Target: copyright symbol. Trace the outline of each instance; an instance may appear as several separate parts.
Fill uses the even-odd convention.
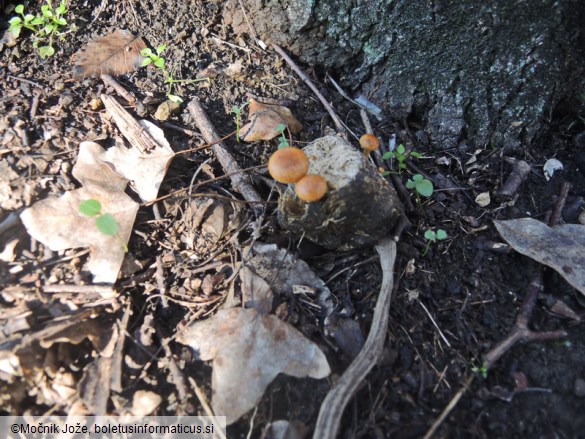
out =
[[[12,424],[11,427],[11,432],[16,434],[17,433],[19,432],[19,425],[17,424]]]

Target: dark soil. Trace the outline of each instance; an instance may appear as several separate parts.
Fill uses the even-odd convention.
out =
[[[426,156],[411,163],[436,183],[433,197],[416,202],[408,215],[413,226],[402,235],[396,269],[397,283],[383,360],[375,367],[344,414],[341,437],[422,438],[465,382],[473,376],[473,381],[434,437],[487,437],[585,438],[585,328],[581,322],[551,311],[551,299],[561,301],[583,319],[585,300],[556,273],[546,272],[545,287],[531,320],[532,330],[565,329],[567,339],[514,346],[484,377],[480,371],[483,357],[511,328],[531,277],[541,267],[515,252],[502,253],[486,250],[486,244],[502,242],[491,220],[530,217],[544,221],[557,199],[563,181],[572,184],[563,221],[575,224],[585,205],[585,147],[584,103],[575,96],[556,110],[549,134],[539,142],[516,151],[514,157],[530,163],[532,170],[511,201],[498,201],[494,196],[511,170],[503,145],[476,151],[459,148],[439,153],[423,141],[422,129],[414,122],[393,120],[391,113],[374,125],[374,131],[386,144],[391,137]],[[151,207],[141,207],[129,247],[137,268],[120,274],[118,307],[103,307],[73,293],[47,293],[43,287],[52,284],[83,285],[91,281],[83,267],[88,254],[75,249],[57,255],[29,238],[22,224],[0,230],[0,250],[14,244],[0,263],[2,350],[16,353],[23,370],[20,374],[1,371],[2,413],[69,413],[84,396],[80,383],[97,356],[94,345],[86,340],[77,345],[63,340],[41,348],[39,331],[64,318],[84,320],[82,311],[90,308],[102,323],[121,318],[127,305],[131,310],[125,354],[133,359],[122,363],[122,388],[111,393],[107,410],[114,414],[139,390],[151,390],[164,398],[157,414],[202,414],[199,401],[193,394],[181,399],[170,368],[169,354],[160,347],[186,318],[208,316],[238,282],[230,280],[242,248],[251,241],[253,215],[249,206],[238,201],[243,225],[212,246],[196,241],[194,249],[184,245],[188,227],[184,213],[189,200],[183,192],[158,203],[162,219],[155,221]],[[220,2],[105,2],[91,1],[70,3],[67,19],[75,28],[56,44],[56,55],[43,61],[38,57],[25,30],[14,47],[3,47],[0,60],[0,223],[39,200],[78,187],[70,172],[80,141],[99,140],[106,146],[118,132],[89,102],[104,92],[116,95],[98,79],[74,80],[70,57],[88,41],[120,27],[143,37],[152,48],[167,43],[166,57],[177,78],[190,78],[207,69],[219,72],[214,80],[182,86],[175,92],[186,101],[197,95],[219,133],[225,136],[236,129],[231,107],[245,103],[250,95],[289,106],[305,127],[294,140],[299,146],[320,136],[332,123],[309,89],[274,52],[257,47],[254,42],[235,37],[222,21]],[[382,275],[373,249],[336,253],[303,243],[277,226],[275,201],[264,169],[249,173],[259,192],[268,200],[259,240],[281,244],[298,253],[327,284],[346,313],[367,334]],[[323,320],[295,298],[282,298],[278,313],[323,348],[334,372],[329,381],[278,377],[267,390],[252,421],[252,412],[227,429],[229,438],[259,437],[266,424],[276,419],[299,420],[311,427],[330,384],[351,362],[335,340],[323,332]],[[174,159],[161,190],[161,196],[190,186],[193,172],[214,155],[206,149]],[[153,68],[143,68],[117,79],[139,98],[165,98],[161,73]],[[242,168],[265,164],[278,141],[243,143],[231,137],[224,142]],[[311,66],[303,66],[350,129],[359,134],[364,132],[358,109],[322,83]],[[181,113],[168,122],[196,132],[194,137],[162,125],[175,152],[204,145],[184,105]],[[194,377],[210,395],[210,369],[192,361],[187,347],[171,342],[171,350],[184,375]],[[196,192],[237,198],[227,178],[199,184],[223,173],[214,159],[196,180]],[[443,228],[449,238],[432,246],[425,256],[423,234],[429,228]],[[546,182],[541,168],[546,160],[555,157],[566,166]],[[483,191],[492,194],[491,204],[481,208],[474,200]],[[229,76],[222,70],[238,61],[244,66],[241,74]],[[170,302],[150,300],[149,296],[160,293],[161,278]],[[72,394],[57,392],[65,376]],[[409,168],[399,177],[404,183],[416,170]],[[156,258],[162,262],[163,276],[156,276]],[[152,329],[150,346],[142,337]]]

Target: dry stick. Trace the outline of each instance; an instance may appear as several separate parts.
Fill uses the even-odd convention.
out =
[[[102,74],[100,77],[105,84],[110,86],[121,96],[129,103],[135,107],[138,114],[142,115],[147,114],[143,104],[134,96],[134,94],[127,90],[120,84],[110,75]]]
[[[530,171],[532,167],[527,162],[511,158],[507,158],[506,161],[511,164],[512,164],[513,168],[511,172],[503,184],[501,188],[497,193],[497,197],[503,200],[511,200]]]
[[[280,55],[315,94],[320,101],[331,117],[336,127],[336,131],[339,133],[345,133],[345,129],[342,124],[340,120],[334,111],[331,106],[320,92],[308,77],[288,55],[281,47],[274,43],[272,43],[272,46],[276,52]]]
[[[223,168],[225,173],[231,174],[230,178],[234,189],[240,193],[247,201],[253,203],[252,208],[258,218],[262,212],[262,207],[257,203],[263,201],[259,195],[249,182],[248,178],[241,173],[239,165],[223,146],[221,142],[217,142],[219,137],[201,105],[198,98],[194,97],[188,105],[188,109],[193,117],[198,128],[208,143],[216,143],[211,146],[213,152]]]
[[[474,378],[473,374],[467,378],[463,385],[450,401],[441,414],[435,421],[431,427],[427,432],[423,438],[424,439],[430,439],[434,434],[439,427],[444,421],[450,413],[456,406],[463,395],[467,391]]]
[[[374,311],[373,319],[368,337],[361,351],[330,391],[322,403],[313,436],[316,439],[336,439],[341,417],[348,402],[353,397],[364,378],[376,364],[381,355],[387,331],[389,312],[392,297],[393,285],[393,272],[396,255],[396,242],[393,237],[386,237],[375,246],[379,255],[383,276],[380,292]]]
[[[514,326],[506,338],[499,343],[486,354],[484,358],[484,367],[487,369],[491,368],[498,359],[518,342],[540,341],[557,339],[569,335],[563,330],[539,332],[532,331],[527,327],[539,294],[543,288],[543,267],[533,276],[529,285],[522,303]],[[549,221],[549,226],[553,226],[558,223],[571,186],[569,183],[564,183],[561,190],[561,193]]]
[[[142,153],[149,152],[159,147],[158,143],[139,122],[118,103],[115,98],[103,93],[100,97],[106,109],[111,115],[120,131],[127,140]]]

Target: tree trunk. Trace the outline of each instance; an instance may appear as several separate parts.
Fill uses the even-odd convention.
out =
[[[420,1],[398,0],[289,0],[264,2],[259,0],[230,0],[225,4],[224,17],[238,34],[255,32],[263,42],[276,42],[306,63],[330,68],[346,89],[363,94],[384,111],[384,116],[396,119],[411,117],[423,124],[427,139],[435,149],[448,149],[460,146],[476,147],[515,148],[532,143],[543,133],[554,109],[564,100],[575,97],[585,89],[585,2],[581,0],[503,0],[487,2],[468,0],[438,0]]]

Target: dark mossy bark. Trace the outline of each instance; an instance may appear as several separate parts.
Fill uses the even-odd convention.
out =
[[[405,0],[298,0],[262,2],[255,0],[240,0],[259,38],[266,42],[277,42],[306,63],[327,67],[349,89],[361,92],[384,110],[384,115],[391,118],[413,117],[422,124],[433,149],[447,149],[467,145],[471,147],[515,148],[530,145],[546,128],[557,105],[580,94],[585,86],[585,3],[581,0],[502,0],[489,2],[452,0],[413,1]],[[245,19],[238,0],[228,0],[224,10],[224,18],[239,33],[249,33],[250,26]]]

